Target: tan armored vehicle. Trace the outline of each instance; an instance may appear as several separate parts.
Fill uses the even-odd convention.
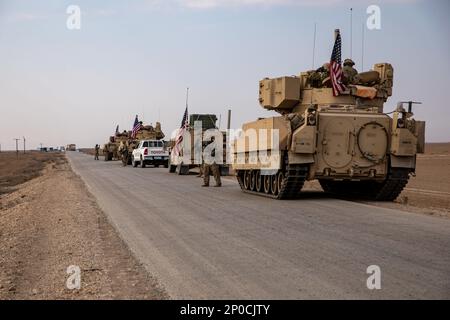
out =
[[[392,94],[393,78],[393,67],[387,63],[379,63],[374,65],[372,70],[354,75],[347,83],[347,89],[340,95],[334,97],[329,78],[324,77],[322,81],[317,81],[317,73],[313,71],[302,73],[298,76],[292,76],[261,80],[259,87],[259,102],[264,109],[277,111],[281,116],[257,120],[243,125],[243,135],[234,141],[233,164],[239,183],[243,191],[265,195],[279,199],[297,198],[305,181],[317,179],[325,191],[348,196],[359,196],[376,200],[395,200],[407,183],[409,176],[415,172],[416,154],[424,152],[424,140],[425,122],[413,120],[412,106],[413,102],[409,102],[406,111],[403,103],[399,103],[396,110],[389,114],[384,112],[384,104]],[[270,132],[278,132],[278,138],[269,134],[257,135],[256,143],[249,143],[250,135],[246,133],[250,129],[266,129]],[[265,153],[266,158],[257,156]]]
[[[115,135],[110,137],[108,142],[103,146],[103,151],[104,159],[105,161],[118,160],[120,157],[118,151],[119,146],[121,141],[127,141],[129,136],[129,132],[125,131],[121,133],[116,133]]]

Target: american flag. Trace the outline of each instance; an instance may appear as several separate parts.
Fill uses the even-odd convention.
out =
[[[338,29],[337,32],[336,37],[333,49],[330,62],[330,76],[332,84],[333,92],[333,96],[338,96],[347,89],[342,82],[342,77],[341,54],[341,37]]]
[[[135,139],[137,133],[141,128],[142,126],[138,119],[138,116],[136,115],[133,127],[132,129],[131,138]]]
[[[176,136],[174,150],[176,155],[179,155],[181,150],[180,146],[183,140],[183,137],[185,132],[189,126],[188,117],[188,108],[187,105],[182,119],[182,120],[180,128],[178,131]]]

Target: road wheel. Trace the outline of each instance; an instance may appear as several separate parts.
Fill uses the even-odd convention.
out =
[[[271,189],[271,177],[273,176],[268,175],[264,175],[263,178],[264,184],[263,182],[264,186],[264,192],[267,194],[269,194]]]
[[[283,181],[285,177],[282,171],[279,171],[279,172],[276,177],[277,183],[277,187],[279,193],[281,189],[282,190]]]
[[[146,166],[144,161],[141,157],[140,163],[140,167],[142,168],[145,168]]]
[[[271,176],[271,192],[273,195],[277,195],[279,191],[278,184],[278,178],[277,180],[278,175],[275,175]]]
[[[263,191],[263,187],[262,178],[258,169],[255,174],[255,187],[257,192],[261,192]]]
[[[250,190],[251,176],[251,172],[250,170],[246,170],[244,174],[244,187],[246,190]]]
[[[170,165],[169,168],[169,173],[175,173],[176,169],[176,166],[172,165]]]
[[[250,176],[250,190],[254,191],[256,187],[256,178],[257,172],[256,170],[252,170]]]
[[[132,156],[132,160],[130,161],[132,161],[132,165],[133,167],[137,167],[138,163],[135,161],[134,156]]]

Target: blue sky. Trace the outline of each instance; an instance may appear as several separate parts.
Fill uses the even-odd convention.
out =
[[[26,136],[31,149],[40,144],[56,146],[73,142],[85,147],[104,142],[119,123],[121,129],[130,129],[136,113],[148,124],[160,120],[167,135],[179,125],[184,109],[186,87],[190,87],[190,113],[214,113],[222,115],[222,128],[226,125],[226,109],[232,108],[232,127],[238,128],[244,122],[276,114],[264,111],[258,104],[258,82],[261,78],[295,74],[311,68],[314,23],[317,23],[315,69],[329,59],[333,42],[333,30],[340,27],[343,40],[343,59],[350,55],[349,9],[353,6],[353,56],[357,69],[361,70],[361,35],[368,5],[375,4],[381,8],[381,30],[365,30],[364,71],[377,62],[391,62],[395,69],[394,94],[386,104],[385,111],[391,111],[399,100],[420,100],[424,104],[416,109],[416,117],[427,121],[427,141],[450,141],[448,94],[450,83],[450,44],[449,1],[422,1],[418,0],[374,1],[219,0],[65,1],[12,1],[0,0],[0,141],[3,149],[14,148],[13,138]],[[81,9],[81,30],[68,30],[66,7],[77,4]]]

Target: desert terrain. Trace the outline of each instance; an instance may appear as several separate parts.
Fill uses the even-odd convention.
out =
[[[83,181],[72,171],[64,153],[52,153],[30,152],[18,156],[13,152],[0,152],[0,299],[125,299],[129,298],[150,299],[166,299],[168,295],[156,279],[151,276],[130,250],[98,205],[96,200],[86,187]],[[395,202],[362,202],[370,205],[402,210],[408,213],[426,214],[441,219],[448,219],[450,215],[450,143],[427,144],[426,153],[418,156],[418,160],[416,176],[411,178],[405,190]],[[82,285],[80,290],[69,290],[66,286],[67,275],[66,270],[69,265],[80,265],[82,273]],[[323,192],[315,181],[306,184],[305,190]]]
[[[165,293],[137,261],[98,207],[94,198],[86,189],[82,181],[72,171],[63,153],[49,153],[31,152],[19,155],[18,161],[14,152],[1,152],[0,157],[0,254],[0,299],[157,299],[166,298]],[[81,266],[81,289],[70,290],[66,287],[67,269],[71,265]]]

